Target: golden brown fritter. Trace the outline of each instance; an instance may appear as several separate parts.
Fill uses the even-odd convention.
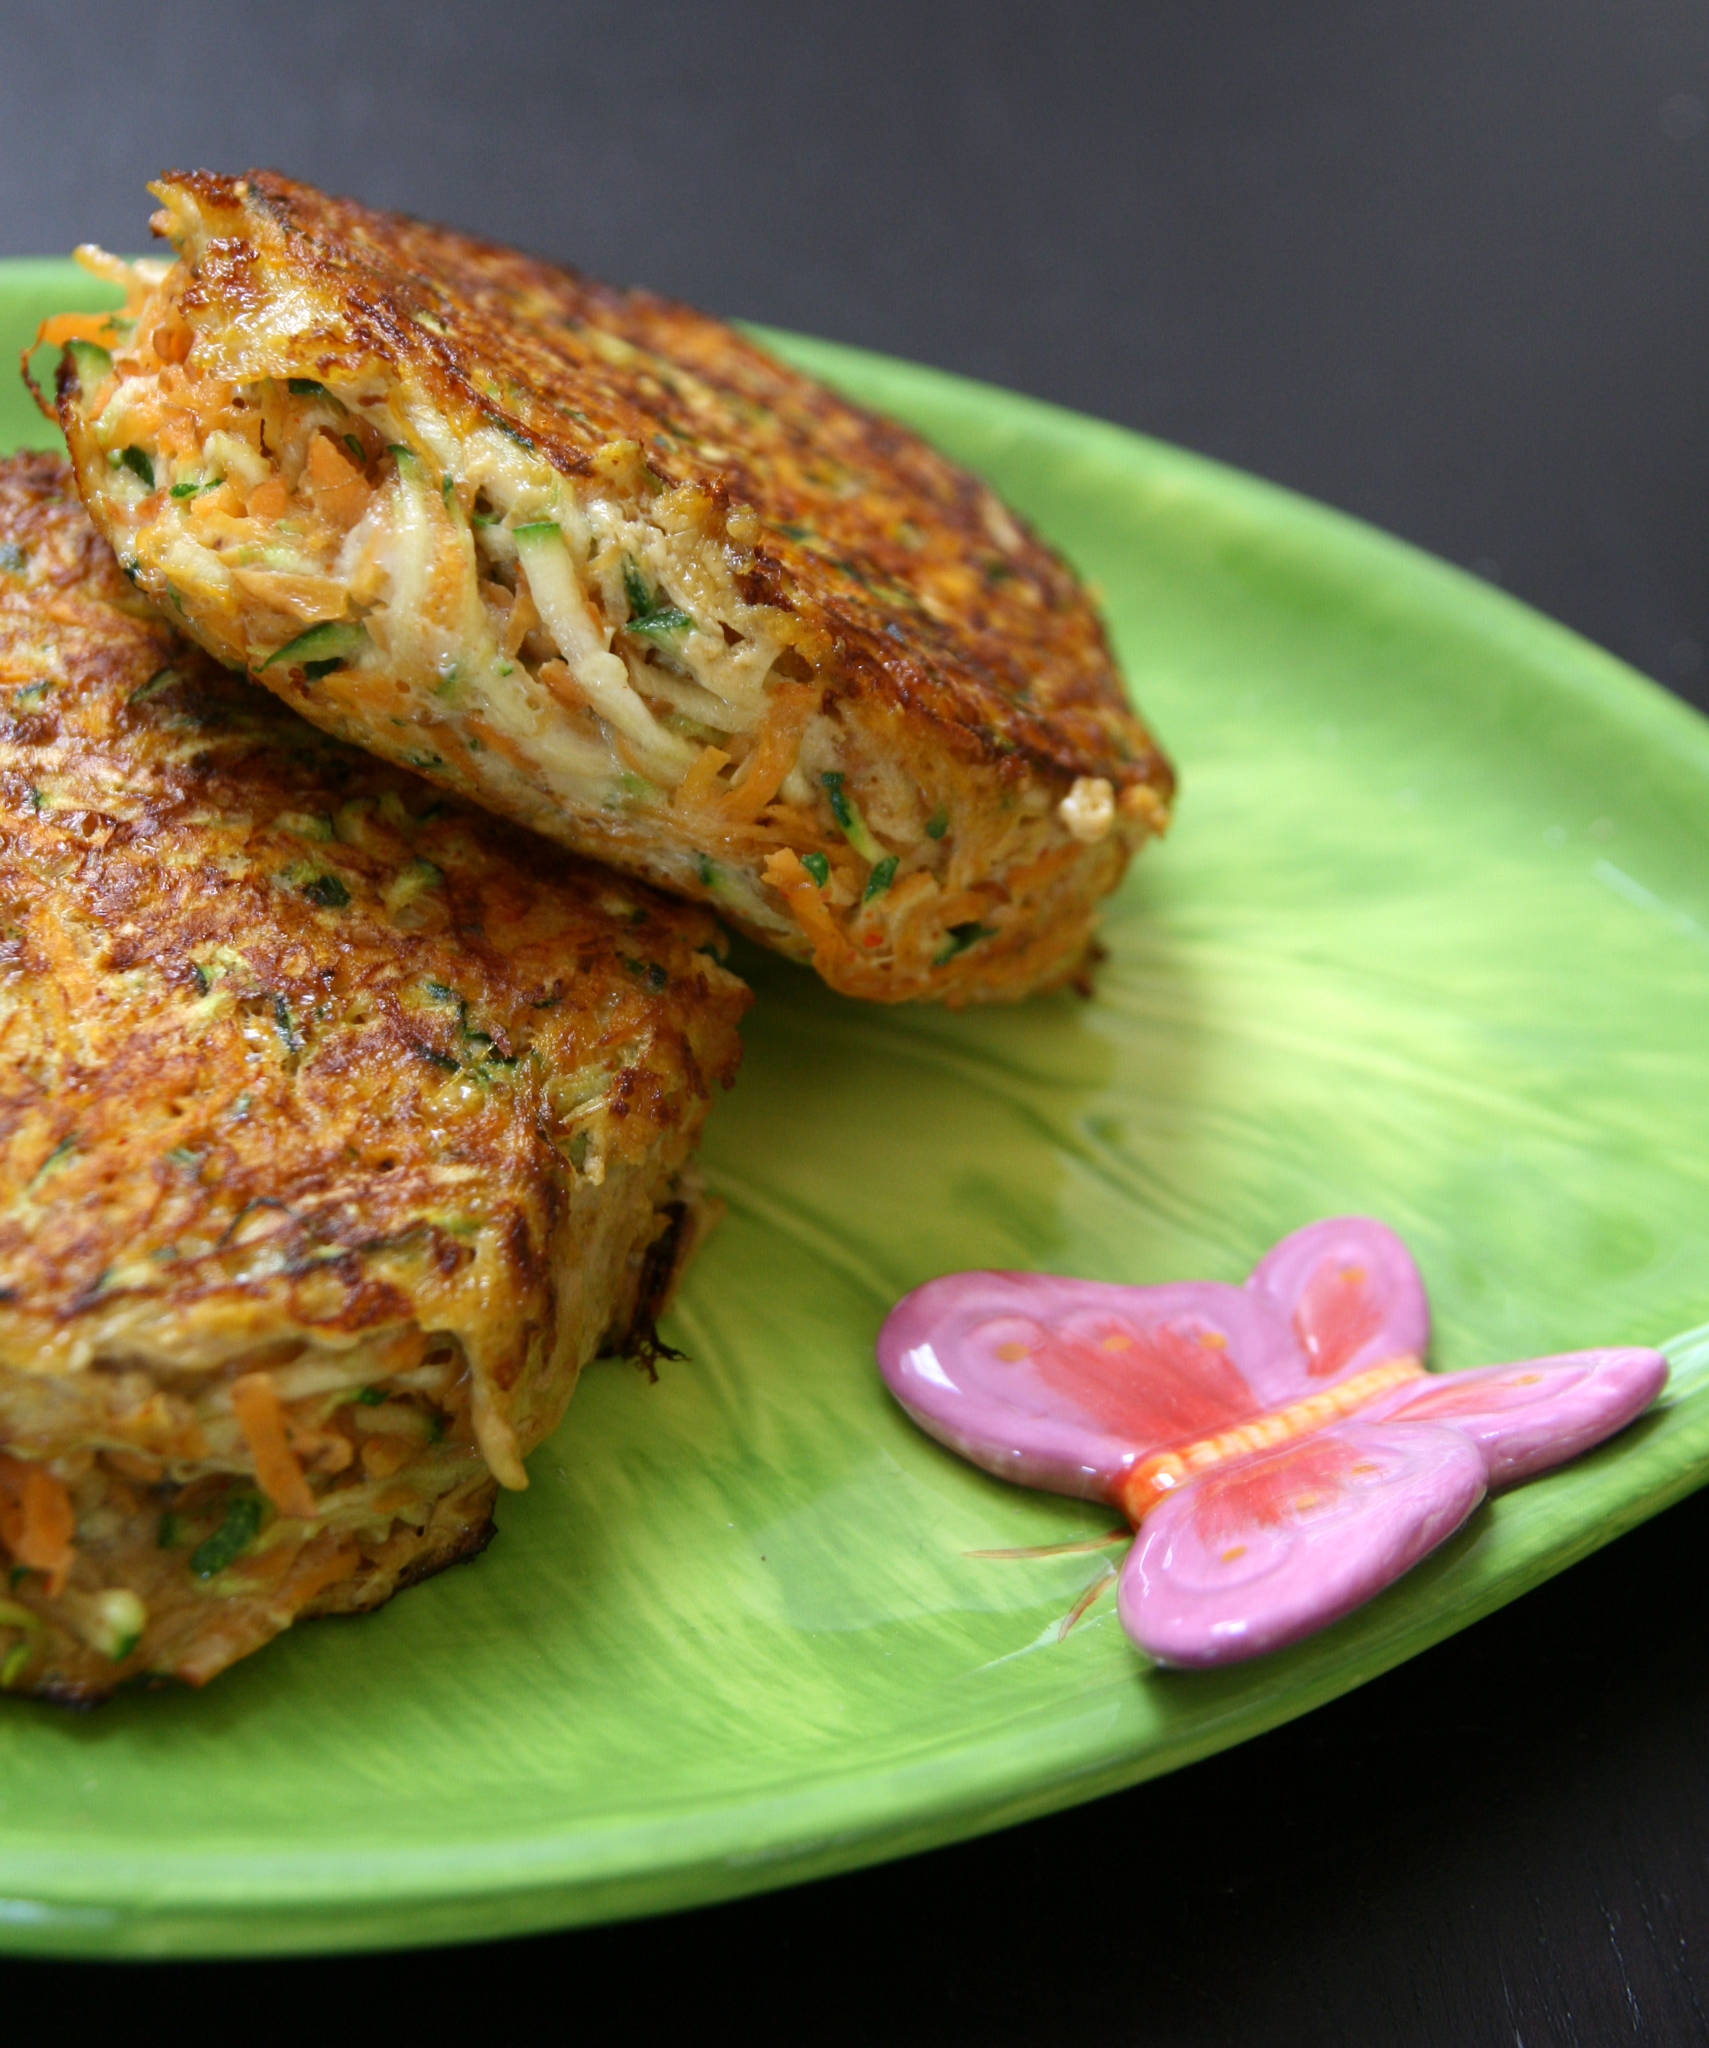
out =
[[[223,660],[244,666],[318,722],[579,850],[711,903],[733,922],[859,997],[1014,997],[1077,974],[1087,954],[1096,904],[1167,815],[1172,773],[1127,702],[1098,618],[1070,570],[981,484],[902,429],[841,400],[714,320],[463,236],[335,199],[266,172],[235,180],[196,172],[158,184],[177,264],[124,267],[130,303],[116,323],[62,317],[42,332],[70,344],[59,373],[60,412],[86,503],[142,587]]]
[[[181,640],[126,585],[53,458],[23,455],[0,465],[0,1538],[14,1581],[0,1609],[0,1685],[86,1699],[143,1673],[203,1680],[305,1612],[360,1607],[484,1542],[494,1484],[524,1485],[523,1456],[557,1420],[584,1361],[647,1325],[693,1232],[692,1152],[714,1083],[732,1079],[745,989],[718,964],[710,918],[561,854],[324,735]]]

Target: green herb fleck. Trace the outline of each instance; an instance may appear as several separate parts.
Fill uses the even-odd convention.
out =
[[[366,636],[361,627],[349,621],[327,621],[310,627],[274,651],[260,666],[264,670],[278,663],[301,666],[305,676],[317,678],[350,661],[366,645]]]
[[[189,971],[195,983],[199,995],[206,996],[211,986],[211,979],[206,968],[192,960],[189,964]]]
[[[385,1403],[388,1397],[384,1390],[376,1386],[368,1385],[359,1389],[354,1398],[358,1404],[369,1407],[376,1407]]]
[[[154,489],[154,472],[152,460],[144,449],[133,445],[119,451],[116,461],[137,477],[150,492]]]
[[[0,571],[10,574],[21,575],[25,570],[28,558],[25,549],[13,542],[0,543]]]
[[[825,772],[820,779],[827,792],[834,819],[845,834],[852,830],[855,812],[844,788],[844,775],[839,772]]]
[[[253,1542],[261,1527],[262,1509],[259,1495],[241,1492],[230,1499],[221,1526],[196,1547],[189,1560],[191,1569],[199,1578],[208,1579],[227,1569]]]
[[[935,841],[943,839],[948,829],[949,821],[947,811],[941,808],[928,820],[925,829],[928,837]]]
[[[434,1066],[444,1071],[455,1073],[460,1071],[460,1066],[458,1061],[432,1048],[418,1042],[415,1048],[424,1059]]]
[[[327,395],[324,386],[317,380],[299,377],[287,378],[287,389],[290,395],[301,397],[323,397]]]
[[[690,614],[678,607],[661,603],[658,593],[650,588],[632,561],[625,560],[623,567],[623,583],[630,610],[625,631],[650,638],[667,638],[690,628],[694,623]]]
[[[287,1051],[294,1054],[303,1051],[303,1040],[297,1032],[290,1009],[283,996],[276,994],[273,999],[273,1019],[275,1027]]]
[[[825,771],[821,777],[835,821],[856,851],[869,863],[876,864],[884,857],[883,849],[876,840],[856,804],[845,788],[845,777],[840,771]]]
[[[41,681],[26,686],[18,691],[15,702],[19,709],[26,710],[39,708],[52,688],[51,681]]]
[[[933,964],[941,966],[956,957],[979,940],[994,935],[993,929],[974,921],[952,925],[945,943],[934,958]]]
[[[21,1680],[31,1660],[32,1646],[28,1639],[15,1644],[0,1665],[0,1690],[10,1690]]]
[[[827,857],[823,852],[815,850],[801,856],[803,866],[818,886],[823,887],[828,883],[830,875],[830,865]]]
[[[171,1549],[176,1547],[181,1539],[182,1532],[180,1518],[175,1514],[169,1511],[160,1516],[157,1528],[157,1547],[161,1549]]]
[[[82,339],[73,339],[65,345],[74,367],[82,393],[87,399],[113,369],[112,356],[108,349]],[[108,325],[115,327],[123,324],[110,319]]]
[[[78,1147],[78,1135],[73,1133],[60,1141],[47,1156],[28,1184],[32,1188],[66,1160]]]
[[[874,864],[869,874],[863,895],[863,902],[869,903],[886,892],[893,881],[898,864],[898,856],[888,855]]]
[[[303,886],[301,893],[308,900],[321,908],[339,910],[348,907],[350,900],[348,888],[342,880],[332,874],[321,874]]]
[[[365,469],[367,461],[366,451],[359,437],[354,432],[345,432],[342,437],[345,445],[351,452],[358,467]]]
[[[170,665],[158,670],[146,681],[129,694],[127,702],[132,705],[149,700],[182,680],[180,672]]]
[[[223,476],[202,481],[190,480],[182,481],[171,486],[169,496],[175,500],[187,500],[219,488],[224,482]]]
[[[651,638],[668,638],[692,628],[695,622],[690,614],[678,607],[663,606],[644,617],[630,619],[624,629],[631,633]]]
[[[461,1000],[453,989],[443,983],[433,980],[427,980],[424,984],[425,990],[433,1001],[447,1003],[460,1003]]]
[[[716,887],[719,879],[719,868],[706,854],[702,853],[697,856],[697,876],[701,885],[709,889]]]

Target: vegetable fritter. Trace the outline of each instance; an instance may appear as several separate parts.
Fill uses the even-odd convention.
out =
[[[698,1216],[691,1158],[713,1084],[733,1078],[746,991],[718,962],[710,917],[561,854],[318,731],[181,640],[131,591],[77,503],[63,462],[27,455],[0,464],[0,1551],[0,1687],[78,1700],[147,1674],[201,1682],[305,1613],[362,1608],[485,1542],[495,1484],[524,1485],[523,1456],[557,1422],[582,1363],[645,1340]]]
[[[48,321],[42,338],[63,343],[58,404],[86,504],[142,588],[224,661],[244,667],[318,723],[587,854],[714,905],[728,920],[861,998],[1005,999],[1079,975],[1098,905],[1141,843],[1167,823],[1172,771],[1126,699],[1099,619],[1071,571],[980,483],[897,426],[856,408],[706,316],[441,229],[336,200],[267,172],[234,179],[194,172],[157,185],[177,263],[130,266],[81,252],[129,288],[121,317]]]

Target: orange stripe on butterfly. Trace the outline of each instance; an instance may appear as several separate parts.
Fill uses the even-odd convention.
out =
[[[1117,1502],[1136,1527],[1147,1512],[1192,1478],[1225,1463],[1292,1442],[1354,1412],[1397,1385],[1424,1376],[1423,1366],[1416,1357],[1402,1356],[1370,1368],[1324,1390],[1229,1429],[1147,1457],[1133,1467],[1120,1484]]]

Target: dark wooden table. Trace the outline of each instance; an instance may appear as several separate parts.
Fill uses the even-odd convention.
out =
[[[938,362],[1148,429],[1324,497],[1491,577],[1699,703],[1709,702],[1709,11],[1675,0],[1311,4],[987,5],[403,5],[106,9],[13,0],[0,21],[0,252],[141,242],[144,178],[168,162],[267,163],[735,312]],[[1178,1777],[991,1839],[802,1890],[664,1921],[420,1957],[131,1971],[9,1966],[10,2014],[38,2001],[196,2036],[280,2008],[317,2030],[375,1998],[391,2033],[479,2018],[484,2031],[620,2024],[640,2039],[742,2026],[751,2039],[1536,2044],[1709,2040],[1709,1650],[1703,1626],[1709,1497],[1688,1503],[1501,1615],[1335,1706]]]

